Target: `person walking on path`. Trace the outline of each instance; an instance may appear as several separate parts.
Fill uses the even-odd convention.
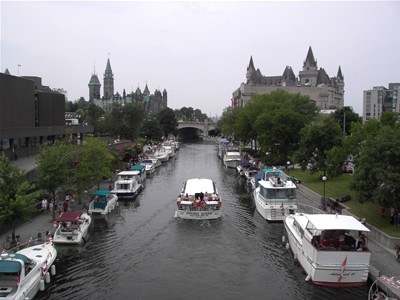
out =
[[[48,202],[46,198],[43,198],[41,202],[41,208],[43,212],[43,213],[47,213],[48,206]]]

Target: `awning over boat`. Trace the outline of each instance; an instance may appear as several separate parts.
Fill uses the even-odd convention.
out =
[[[60,220],[62,222],[74,222],[78,220],[82,214],[82,212],[66,212],[61,215]]]
[[[29,258],[22,254],[17,253],[7,254],[7,259],[1,259],[0,262],[0,273],[17,273],[19,272],[21,268],[21,263],[18,261],[12,259],[19,259],[23,261],[25,263],[29,262],[31,260]]]
[[[184,193],[190,195],[194,195],[201,192],[206,193],[211,193],[211,194],[215,193],[214,184],[212,180],[211,179],[199,178],[194,178],[192,179],[188,179],[186,183]]]
[[[317,230],[336,230],[340,229],[345,230],[368,231],[371,231],[355,218],[352,216],[345,215],[327,214],[307,214],[306,216],[308,220],[312,223]]]
[[[97,196],[103,196],[108,197],[106,196],[110,193],[109,190],[98,190],[94,192],[93,191],[92,195]]]
[[[228,144],[231,142],[229,140],[225,139],[221,139],[219,142],[222,144]]]

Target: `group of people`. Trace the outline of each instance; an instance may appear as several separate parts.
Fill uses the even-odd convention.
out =
[[[53,202],[51,198],[43,198],[41,201],[41,211],[44,213],[46,213],[50,211],[51,213],[53,210]]]

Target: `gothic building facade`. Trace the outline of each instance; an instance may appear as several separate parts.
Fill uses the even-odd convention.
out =
[[[111,68],[110,60],[108,58],[103,80],[103,97],[100,96],[101,84],[95,71],[93,73],[88,84],[89,90],[89,101],[100,107],[105,111],[111,111],[114,103],[118,103],[122,105],[130,103],[141,105],[145,112],[151,114],[156,114],[167,108],[167,92],[164,88],[162,92],[156,89],[152,95],[146,83],[143,93],[138,86],[135,92],[126,93],[125,88],[121,96],[118,92],[114,94],[114,75]]]
[[[264,94],[269,93],[277,89],[282,89],[292,93],[299,93],[310,97],[320,109],[339,109],[343,107],[344,103],[344,79],[340,65],[336,77],[329,77],[323,68],[318,68],[317,62],[314,57],[312,50],[310,45],[305,61],[303,63],[303,69],[296,78],[294,71],[290,66],[286,66],[282,75],[272,76],[263,76],[260,70],[254,67],[253,59],[251,56],[249,65],[247,68],[246,79],[246,83],[241,83],[240,87],[233,92],[232,103],[232,107],[242,107],[250,100],[252,95],[257,94]]]

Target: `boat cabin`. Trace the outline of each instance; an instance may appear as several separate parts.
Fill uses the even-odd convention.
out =
[[[97,190],[92,194],[94,203],[93,204],[95,209],[105,209],[109,200],[113,197],[111,193],[107,190]]]
[[[283,177],[283,173],[282,170],[278,169],[274,167],[275,168],[265,168],[262,170],[263,178],[264,181],[270,181],[268,180],[272,177],[281,178]]]
[[[368,251],[367,244],[366,233],[370,230],[367,228],[352,216],[332,214],[317,214],[313,215],[307,215],[307,224],[298,224],[295,220],[293,224],[297,228],[299,232],[303,232],[304,236],[317,250],[328,251]],[[305,233],[302,228],[305,228]]]
[[[18,288],[19,283],[24,279],[31,270],[35,267],[36,263],[24,255],[17,253],[7,254],[9,253],[2,253],[0,259],[0,298],[6,297]]]
[[[290,181],[285,181],[280,177],[271,177],[270,180],[266,181],[263,180],[259,181],[260,195],[267,201],[277,201],[280,203],[283,201],[287,201],[291,202],[296,200],[296,186]]]

